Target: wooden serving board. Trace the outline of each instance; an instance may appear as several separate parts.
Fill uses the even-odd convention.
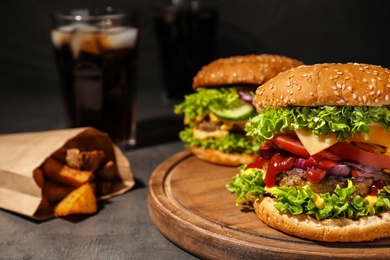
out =
[[[352,243],[328,243],[312,241],[293,237],[266,226],[258,219],[250,205],[235,205],[236,196],[228,192],[225,186],[238,171],[236,167],[224,167],[201,161],[195,157],[188,151],[184,150],[165,161],[157,167],[150,178],[148,194],[149,212],[154,223],[163,235],[178,246],[191,253],[202,258],[215,259],[321,259],[328,257],[335,259],[390,259],[390,239],[385,239],[368,242]]]

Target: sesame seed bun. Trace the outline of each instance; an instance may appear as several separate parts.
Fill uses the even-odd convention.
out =
[[[274,206],[276,202],[272,199],[268,197],[264,197],[253,203],[257,215],[265,224],[288,234],[303,238],[326,242],[354,242],[369,241],[382,238],[390,237],[390,213],[386,212],[378,215],[374,215],[365,217],[361,217],[355,220],[347,218],[318,220],[306,214],[293,215],[289,213],[283,213],[277,210]]]
[[[238,166],[244,164],[248,164],[254,161],[255,161],[258,156],[254,154],[227,153],[219,151],[219,150],[209,148],[205,148],[194,146],[190,146],[189,149],[196,157],[202,160],[217,164],[228,166]]]
[[[193,79],[193,88],[195,89],[199,87],[207,88],[208,87],[223,86],[236,84],[257,85],[262,84],[276,75],[280,72],[303,64],[299,61],[285,56],[266,54],[261,55],[250,55],[236,56],[218,59],[206,65],[197,73]]]
[[[275,77],[271,79],[257,89],[253,103],[259,112],[270,106],[276,107],[297,106],[322,106],[326,105],[345,106],[381,106],[390,104],[390,70],[379,66],[366,64],[352,63],[341,64],[337,63],[325,63],[327,64],[304,65],[282,72]]]

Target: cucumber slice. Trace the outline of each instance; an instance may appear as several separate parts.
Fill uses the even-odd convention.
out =
[[[229,109],[217,109],[213,106],[209,106],[209,110],[215,115],[220,118],[225,120],[236,121],[246,120],[250,118],[250,116],[254,114],[255,109],[252,104],[245,103],[243,102],[241,106],[235,108]]]

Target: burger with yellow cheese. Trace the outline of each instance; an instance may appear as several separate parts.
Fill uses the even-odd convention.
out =
[[[354,63],[346,64],[320,64],[296,67],[281,73],[261,86],[256,91],[253,103],[257,109],[258,115],[250,119],[245,126],[248,135],[260,144],[260,156],[255,162],[239,166],[240,171],[226,187],[232,193],[237,194],[236,204],[251,201],[258,216],[265,224],[291,235],[303,238],[328,242],[357,242],[390,237],[390,70],[379,66]]]
[[[218,59],[203,67],[193,79],[193,88],[196,92],[186,96],[184,102],[175,106],[175,114],[184,114],[185,129],[179,135],[181,139],[194,155],[203,160],[221,165],[236,166],[251,162],[258,157],[259,144],[251,138],[247,137],[244,130],[245,124],[249,118],[256,115],[256,111],[252,103],[256,88],[281,72],[302,64],[301,62],[284,56],[265,54],[261,55],[252,55],[236,56]]]

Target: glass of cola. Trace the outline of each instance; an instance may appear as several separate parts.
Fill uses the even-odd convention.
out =
[[[67,127],[76,127],[91,126],[109,134],[113,142],[126,149],[136,146],[136,96],[138,73],[138,53],[139,31],[131,14],[113,9],[109,7],[103,10],[88,10],[84,9],[53,13],[50,15],[52,24],[51,37],[54,49],[64,101],[67,123]]]

